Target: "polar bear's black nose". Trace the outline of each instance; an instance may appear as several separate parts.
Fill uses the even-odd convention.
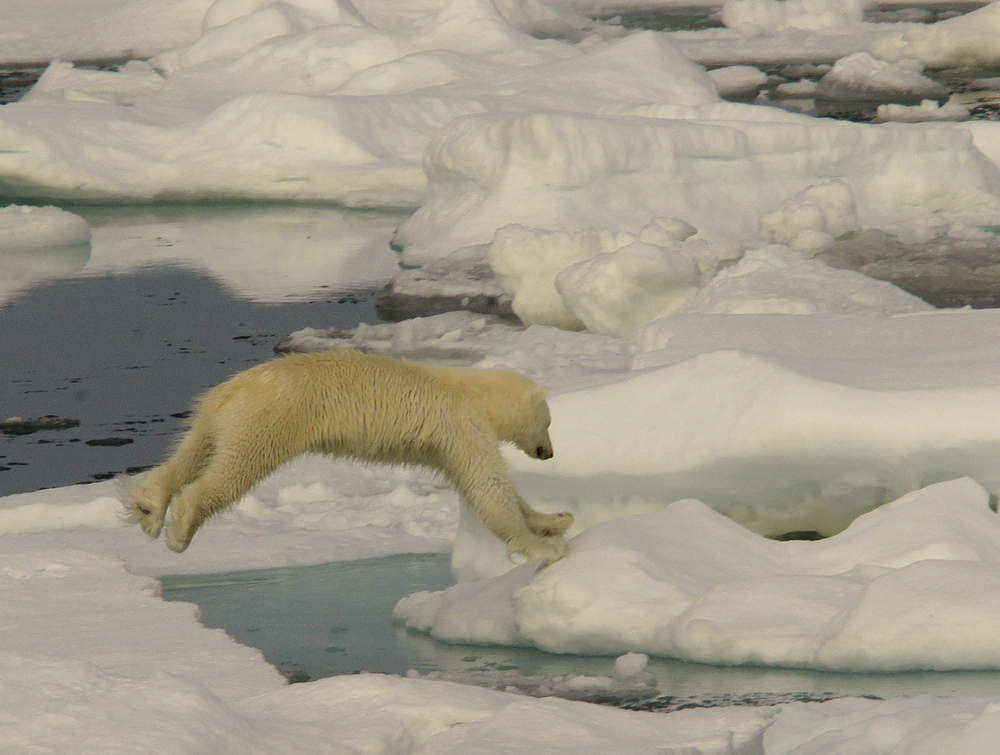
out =
[[[537,458],[542,459],[550,459],[553,455],[553,451],[550,449],[543,446],[537,446],[536,452]]]

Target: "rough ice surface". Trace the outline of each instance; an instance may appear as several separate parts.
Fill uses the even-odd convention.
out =
[[[721,17],[724,24],[732,29],[743,27],[752,32],[762,30],[779,31],[790,28],[807,31],[818,31],[852,25],[860,23],[865,5],[861,0],[786,0],[782,3],[775,0],[730,0],[723,5]]]
[[[726,104],[686,111],[698,121],[679,119],[678,108],[646,110],[650,118],[615,119],[565,112],[457,117],[439,135],[426,156],[430,184],[422,205],[397,233],[407,264],[420,264],[466,245],[490,242],[498,230],[511,223],[552,231],[604,230],[638,232],[654,217],[672,217],[691,224],[706,241],[738,240],[747,245],[762,241],[761,218],[810,187],[834,179],[846,186],[857,206],[860,225],[874,227],[926,214],[992,223],[1000,206],[1000,171],[974,147],[968,133],[959,128],[874,126],[807,118],[746,105]],[[944,169],[963,177],[945,186],[927,179]]]
[[[5,22],[0,30],[0,47],[4,63],[43,63],[54,59],[91,60],[147,57],[167,49],[189,44],[198,39],[207,10],[214,4],[216,0],[181,0],[167,4],[154,0],[82,0],[78,2],[66,2],[62,0],[3,0],[2,13]]]
[[[724,314],[832,314],[886,315],[912,313],[933,309],[928,304],[888,283],[848,270],[836,270],[800,251],[781,246],[769,246],[747,252],[738,263],[721,271],[680,309],[684,312]],[[799,232],[796,237],[797,244],[804,245],[807,239],[816,241],[817,247],[822,248],[831,238],[828,234]]]
[[[895,230],[931,217],[960,229],[971,224],[993,224],[1000,206],[1000,174],[961,128],[873,126],[804,120],[699,122],[645,118],[617,121],[580,114],[547,112],[523,115],[468,116],[449,123],[427,153],[430,184],[422,206],[397,231],[405,263],[423,264],[464,247],[488,243],[490,262],[522,321],[624,335],[648,321],[683,310],[701,288],[711,285],[713,275],[742,253],[775,241],[812,256],[831,246],[837,237],[864,228]],[[693,237],[643,239],[652,218],[683,223],[697,232]],[[771,270],[776,286],[792,292],[809,272],[806,266],[774,265]],[[943,170],[965,177],[945,186],[927,179]],[[850,300],[832,303],[834,312],[851,310]],[[634,240],[646,244],[642,251],[623,249]],[[860,278],[846,288],[863,290],[867,282]]]
[[[644,714],[418,678],[360,675],[288,686],[256,653],[199,624],[191,608],[160,601],[149,575],[302,564],[451,549],[462,583],[440,595],[413,595],[400,606],[408,621],[443,636],[620,656],[606,685],[642,685],[647,653],[725,663],[865,670],[997,668],[999,530],[988,502],[998,493],[1000,324],[992,311],[934,312],[899,291],[818,262],[846,234],[992,244],[1000,203],[1000,134],[993,123],[874,126],[826,122],[718,99],[760,79],[745,68],[711,77],[693,63],[832,62],[863,51],[887,63],[992,65],[997,60],[997,5],[933,25],[864,23],[860,3],[733,0],[723,10],[730,28],[671,34],[629,33],[579,16],[594,4],[467,0],[314,0],[153,3],[137,0],[0,0],[0,54],[6,60],[152,57],[108,72],[55,61],[25,100],[0,108],[0,170],[5,194],[39,199],[274,198],[419,209],[395,236],[408,263],[452,261],[441,270],[457,296],[476,295],[475,279],[459,273],[489,259],[504,290],[533,326],[523,328],[483,315],[442,315],[342,334],[315,329],[292,337],[300,349],[348,345],[389,353],[519,369],[550,388],[556,456],[544,463],[508,455],[517,486],[534,506],[578,515],[569,557],[546,570],[512,567],[496,539],[460,510],[455,492],[431,474],[305,457],[286,467],[205,528],[181,558],[119,521],[114,483],[41,491],[0,499],[0,583],[5,609],[0,657],[0,719],[8,748],[66,752],[155,751],[621,753],[997,752],[997,696],[868,700]],[[585,696],[600,681],[571,677],[536,681],[556,694]],[[764,538],[794,530],[831,535],[821,542],[777,542]],[[0,233],[17,234],[20,208],[0,213]],[[49,244],[58,224],[43,223],[32,237]]]

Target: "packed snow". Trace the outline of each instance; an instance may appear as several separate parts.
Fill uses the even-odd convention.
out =
[[[315,323],[285,339],[288,351],[350,346],[429,360],[514,368],[549,388],[555,458],[542,462],[507,453],[515,485],[539,510],[575,513],[569,556],[545,570],[509,562],[504,546],[461,508],[455,492],[431,473],[308,457],[291,463],[206,527],[181,557],[121,521],[115,481],[0,498],[0,580],[5,609],[0,675],[4,745],[17,751],[156,752],[690,752],[695,753],[996,752],[1000,697],[905,698],[640,713],[428,679],[369,674],[288,685],[256,652],[200,625],[193,607],[161,601],[156,576],[451,551],[458,585],[401,600],[396,620],[451,642],[500,643],[619,658],[606,682],[566,676],[545,688],[566,697],[598,683],[649,685],[645,657],[847,671],[994,669],[1000,668],[1000,522],[997,517],[1000,392],[1000,317],[994,311],[940,311],[885,282],[824,264],[820,257],[852,234],[876,233],[911,246],[936,241],[995,249],[1000,216],[1000,131],[994,122],[968,122],[927,76],[939,65],[993,65],[1000,56],[1000,4],[934,24],[866,22],[862,2],[731,0],[721,10],[725,28],[673,33],[635,32],[583,16],[638,3],[459,0],[217,0],[164,4],[135,0],[0,0],[0,54],[6,63],[52,62],[24,100],[0,107],[0,190],[15,203],[0,211],[3,285],[14,291],[46,276],[140,266],[129,231],[38,202],[263,199],[303,204],[221,212],[189,227],[152,213],[143,235],[186,244],[218,278],[241,279],[240,252],[257,248],[259,275],[247,288],[267,302],[308,286],[381,282],[396,272],[383,220],[312,209],[313,201],[390,211],[403,264],[398,290],[487,303],[508,319],[458,312],[334,333]],[[867,125],[814,118],[719,97],[751,99],[765,81],[761,62],[816,63],[790,91],[878,94],[883,121],[934,121]],[[114,70],[83,68],[67,60],[130,58]],[[816,542],[770,540],[789,532],[827,536]],[[735,65],[709,75],[700,63]],[[332,251],[321,238],[347,237]]]

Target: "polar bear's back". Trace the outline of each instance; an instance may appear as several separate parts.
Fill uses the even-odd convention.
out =
[[[288,439],[281,444],[294,454],[308,451],[390,462],[420,463],[425,455],[462,436],[493,434],[491,427],[481,427],[484,417],[471,410],[470,397],[429,368],[403,360],[385,358],[344,348],[320,352],[288,355],[246,370],[208,392],[201,401],[199,415],[213,420],[213,433],[269,433]],[[473,380],[478,370],[465,370]],[[469,433],[473,424],[478,432]]]

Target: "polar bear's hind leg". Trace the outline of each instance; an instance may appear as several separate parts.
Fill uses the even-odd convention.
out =
[[[211,437],[204,427],[196,425],[188,430],[169,459],[153,469],[141,480],[123,480],[124,496],[128,508],[127,516],[138,522],[143,530],[152,538],[158,537],[163,526],[167,511],[175,494],[199,475],[207,464],[213,448]]]

